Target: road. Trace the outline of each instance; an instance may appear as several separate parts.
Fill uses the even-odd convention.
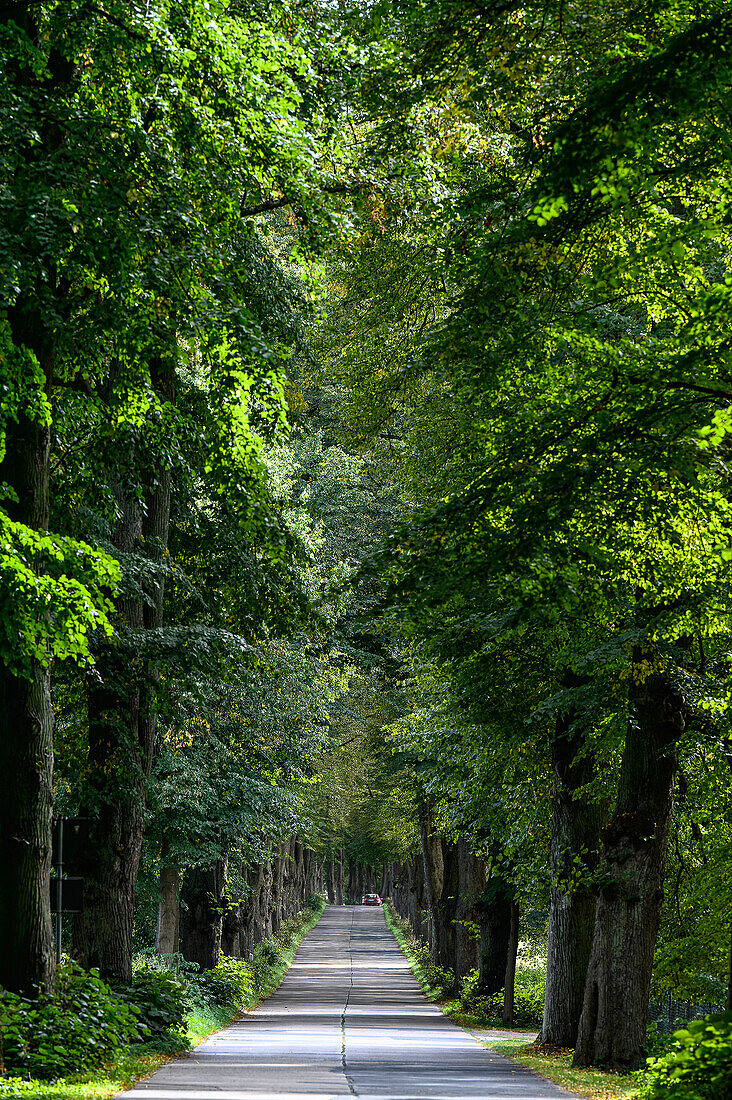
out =
[[[484,1048],[464,1030],[451,1023],[423,995],[378,908],[328,906],[317,926],[306,936],[282,985],[261,1007],[199,1045],[190,1055],[170,1063],[122,1097],[143,1100],[351,1100],[352,1096],[367,1100],[507,1100],[571,1100],[571,1094]]]

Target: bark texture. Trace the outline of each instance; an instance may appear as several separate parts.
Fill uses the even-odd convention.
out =
[[[488,881],[477,906],[479,916],[480,936],[480,960],[478,990],[482,995],[491,995],[504,988],[511,927],[511,916],[514,891],[510,884],[498,876],[493,876]]]
[[[677,760],[676,747],[685,726],[683,696],[660,672],[647,672],[649,662],[643,666],[644,654],[635,653],[631,678],[630,711],[616,806],[609,824],[602,831],[602,856],[594,935],[575,1056],[576,1065],[601,1065],[620,1070],[633,1070],[642,1064],[653,958],[663,898],[663,881]]]
[[[160,954],[169,954],[174,953],[178,950],[180,907],[179,895],[180,889],[180,870],[176,867],[162,867],[160,871],[159,888],[160,892],[156,949]]]
[[[459,882],[458,848],[456,844],[442,840],[443,886],[438,906],[438,961],[441,966],[450,969],[455,969],[456,951],[456,922]]]
[[[223,914],[226,903],[226,875],[224,862],[220,860],[212,867],[190,869],[184,876],[182,895],[185,905],[181,912],[180,933],[181,952],[186,960],[197,963],[203,970],[216,967],[220,957]]]
[[[458,891],[455,933],[456,946],[455,959],[455,972],[458,977],[463,977],[479,965],[480,957],[478,900],[482,895],[485,888],[486,874],[484,862],[473,853],[468,842],[461,838],[458,842]]]
[[[434,828],[431,803],[424,801],[419,803],[419,822],[425,886],[425,894],[429,915],[429,940],[431,945],[433,962],[439,962],[439,928],[440,924],[439,907],[444,885],[444,866],[442,840]]]
[[[512,901],[511,906],[510,924],[504,987],[504,997],[502,1009],[502,1023],[508,1027],[513,1021],[515,998],[515,982],[516,966],[519,938],[519,907],[517,901]]]
[[[341,847],[339,851],[336,869],[335,896],[336,904],[340,905],[344,905],[344,851]]]
[[[55,954],[50,908],[50,892],[53,756],[53,727],[48,670],[34,663],[29,680],[14,677],[5,669],[0,671],[0,851],[3,881],[0,897],[0,985],[11,991],[35,997],[38,989],[48,993],[52,989],[55,965]]]
[[[550,861],[551,877],[547,979],[543,1022],[540,1042],[564,1048],[575,1048],[594,931],[596,902],[594,879],[599,859],[600,831],[607,817],[607,802],[592,801],[584,792],[595,776],[594,760],[583,752],[583,732],[576,728],[576,714],[568,713],[558,719],[552,750],[553,784],[553,806]]]

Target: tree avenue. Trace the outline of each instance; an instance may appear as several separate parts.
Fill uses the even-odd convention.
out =
[[[462,1016],[536,1026],[538,1049],[573,1049],[574,1064],[632,1072],[654,1051],[647,1024],[732,1010],[732,734],[728,720],[732,501],[727,484],[732,383],[731,162],[729,139],[732,4],[686,2],[384,0],[370,5],[226,0],[44,1],[0,6],[0,374],[0,601],[0,1020],[10,1029],[17,1003],[59,1004],[72,960],[133,1000],[143,972],[213,974],[264,961],[307,905],[356,903],[374,890],[420,958],[424,981]],[[53,915],[59,818],[83,819],[65,874],[84,878],[83,905],[59,920],[64,958],[57,968]]]

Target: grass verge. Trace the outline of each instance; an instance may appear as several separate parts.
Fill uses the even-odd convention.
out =
[[[624,1075],[596,1069],[575,1068],[571,1066],[572,1050],[561,1050],[553,1052],[543,1051],[532,1044],[527,1044],[522,1040],[506,1040],[480,1039],[488,1050],[510,1058],[571,1092],[596,1100],[631,1100],[638,1095],[638,1082],[634,1075]]]
[[[166,1063],[186,1052],[155,1049],[154,1044],[139,1044],[122,1050],[111,1064],[96,1070],[50,1082],[0,1077],[0,1100],[105,1100],[119,1092],[130,1088]],[[254,1009],[271,995],[281,983],[304,936],[315,926],[323,912],[323,908],[312,912],[291,944],[269,971],[247,1011]],[[188,1017],[187,1038],[192,1046],[196,1046],[211,1034],[231,1023],[238,1015],[216,1006],[196,1005]]]
[[[596,1100],[633,1100],[638,1094],[639,1084],[635,1075],[623,1075],[595,1069],[572,1068],[572,1050],[544,1051],[523,1039],[489,1039],[475,1036],[489,1050],[510,1058],[571,1092]],[[387,926],[394,936],[426,996],[432,1001],[456,1024],[469,1030],[486,1027],[485,1022],[479,1017],[461,1011],[459,1001],[440,998],[439,994],[428,984],[425,967],[410,948],[409,940],[400,927],[389,904],[384,909]],[[490,1030],[501,1030],[491,1026]],[[515,1029],[505,1029],[508,1033]]]

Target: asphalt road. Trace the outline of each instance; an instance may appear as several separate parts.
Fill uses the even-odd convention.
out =
[[[328,906],[317,926],[306,936],[282,985],[261,1007],[199,1045],[189,1056],[169,1063],[131,1091],[149,1100],[348,1100],[352,1097],[379,1100],[506,1100],[571,1099],[571,1094],[484,1048],[464,1030],[451,1023],[423,995],[378,908]]]

